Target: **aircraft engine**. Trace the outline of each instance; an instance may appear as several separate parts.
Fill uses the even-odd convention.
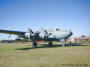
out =
[[[46,38],[45,37],[45,35],[43,34],[39,34],[39,37],[42,39]]]
[[[28,38],[30,38],[30,33],[28,31],[26,34],[25,32],[25,37]]]
[[[26,33],[26,36],[30,38],[32,42],[33,41],[39,41],[39,37],[40,39],[39,34],[41,33],[37,32],[33,32],[29,27],[28,31],[30,32]]]

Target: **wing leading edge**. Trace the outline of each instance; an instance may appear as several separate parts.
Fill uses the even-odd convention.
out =
[[[12,34],[17,35],[23,35],[27,32],[16,31],[6,30],[0,30],[0,33]]]

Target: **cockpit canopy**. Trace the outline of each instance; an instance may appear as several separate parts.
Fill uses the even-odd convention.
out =
[[[56,31],[59,31],[61,29],[57,28],[56,27]]]

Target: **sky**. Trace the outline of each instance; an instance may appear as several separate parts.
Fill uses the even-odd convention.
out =
[[[41,28],[41,27],[46,29],[47,28],[57,28],[71,30],[73,32],[73,36],[76,37],[82,35],[90,36],[90,0],[0,0],[0,29],[10,30],[21,31],[27,31],[28,28],[31,28],[33,30],[37,30]],[[8,36],[10,35],[4,34],[0,34],[0,39],[8,39]],[[13,34],[12,37],[13,38],[14,38]]]

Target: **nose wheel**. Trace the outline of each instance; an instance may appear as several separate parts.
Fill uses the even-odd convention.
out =
[[[62,46],[65,47],[66,45],[66,39],[64,39]]]

